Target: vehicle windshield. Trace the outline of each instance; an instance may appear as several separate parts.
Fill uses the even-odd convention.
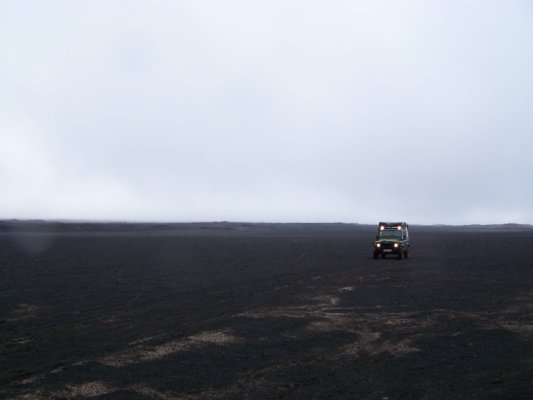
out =
[[[402,231],[398,230],[383,230],[379,232],[379,239],[402,239]]]

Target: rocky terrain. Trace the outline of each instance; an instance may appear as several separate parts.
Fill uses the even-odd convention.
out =
[[[350,224],[103,224],[30,221],[4,221],[0,223],[0,398],[5,399],[402,399],[531,399],[533,384],[533,288],[532,227],[516,225],[453,227],[445,226],[411,226],[411,259],[372,259],[373,226]]]

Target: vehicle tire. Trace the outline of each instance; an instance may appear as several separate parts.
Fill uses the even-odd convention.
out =
[[[379,251],[374,251],[373,256],[374,259],[377,259],[379,256]]]
[[[403,252],[402,248],[398,254],[398,258],[399,260],[403,260],[404,256],[404,250]]]
[[[406,250],[404,253],[404,256],[407,260],[409,257],[409,250]]]
[[[385,259],[386,258],[386,254],[385,253],[381,253],[381,258]]]

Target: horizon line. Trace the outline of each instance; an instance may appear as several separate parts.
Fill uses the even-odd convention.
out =
[[[180,221],[166,220],[135,220],[91,219],[49,218],[51,219],[39,218],[0,218],[0,223],[11,222],[16,222],[27,223],[31,222],[48,223],[55,223],[74,224],[78,223],[97,224],[111,224],[115,223],[122,224],[299,224],[332,225],[336,224],[353,225],[363,225],[372,226],[377,225],[379,221],[374,223],[362,222],[345,222],[341,221],[329,222],[323,222],[315,221],[311,222],[295,221],[260,221],[216,220],[184,220]],[[452,224],[446,223],[407,223],[412,226],[448,226],[452,227],[471,226],[505,226],[512,225],[533,227],[531,223],[514,222],[474,223]]]

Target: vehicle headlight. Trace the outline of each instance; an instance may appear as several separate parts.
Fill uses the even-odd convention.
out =
[[[394,247],[396,248],[400,246],[399,245],[398,243],[394,243]]]
[[[376,243],[376,247],[380,248],[381,246],[381,244],[380,243]]]

